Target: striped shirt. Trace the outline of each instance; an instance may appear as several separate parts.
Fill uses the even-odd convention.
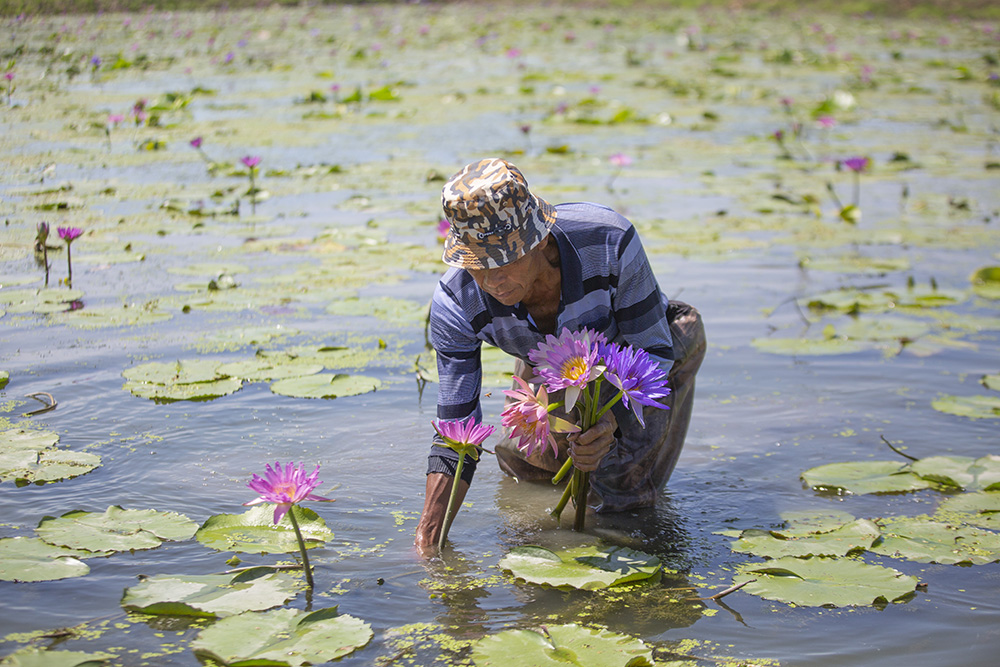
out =
[[[557,204],[557,218],[550,232],[559,249],[561,278],[561,295],[555,331],[589,328],[604,334],[609,341],[644,349],[668,372],[673,360],[672,342],[666,315],[667,300],[660,290],[634,227],[627,219],[607,207],[589,203]],[[434,294],[430,314],[430,340],[436,352],[439,374],[437,414],[439,420],[461,420],[473,415],[478,422],[482,419],[480,396],[482,387],[481,346],[483,340],[528,363],[528,353],[545,339],[522,304],[504,306],[483,291],[465,269],[451,268],[440,280]],[[427,471],[454,475],[458,455],[447,447],[432,445]],[[471,483],[476,462],[467,457],[462,477]],[[619,419],[627,419],[632,414],[623,412]]]

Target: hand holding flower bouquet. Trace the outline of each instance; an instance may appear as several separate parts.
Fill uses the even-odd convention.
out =
[[[536,395],[529,384],[516,377],[523,390],[504,391],[508,396],[515,399],[502,413],[502,424],[512,429],[511,438],[519,437],[518,449],[529,455],[547,443],[558,453],[552,432],[585,432],[598,423],[608,410],[620,400],[633,412],[641,425],[645,427],[642,411],[644,405],[666,409],[658,400],[670,394],[666,374],[645,350],[608,342],[603,335],[590,329],[574,332],[564,328],[558,337],[551,334],[528,355],[530,361],[536,364],[534,381],[542,384]],[[590,473],[576,468],[571,454],[560,471],[552,479],[557,484],[573,467],[573,475],[552,515],[558,518],[571,496],[575,497],[576,507],[574,530],[583,531]],[[563,404],[568,412],[577,408],[581,424],[577,427],[547,413]],[[604,404],[600,405],[601,385],[605,379],[618,389],[617,393]],[[564,390],[564,402],[547,404],[547,393]]]

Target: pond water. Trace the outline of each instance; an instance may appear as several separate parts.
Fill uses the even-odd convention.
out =
[[[975,419],[931,407],[941,396],[997,396],[980,379],[1000,372],[1000,301],[969,282],[975,269],[1000,264],[997,129],[1000,124],[997,25],[964,18],[922,22],[846,16],[546,8],[501,19],[474,5],[270,8],[259,11],[5,18],[0,22],[12,86],[0,111],[3,179],[0,188],[0,368],[10,379],[0,391],[0,429],[52,430],[63,449],[99,454],[102,465],[81,476],[44,485],[0,483],[0,537],[32,536],[42,517],[119,507],[179,512],[200,524],[213,515],[243,512],[249,477],[274,460],[319,465],[330,505],[312,505],[335,535],[312,554],[317,588],[287,603],[297,609],[333,606],[372,625],[373,639],[340,662],[347,664],[468,664],[470,642],[508,628],[577,622],[639,637],[667,659],[750,664],[993,664],[1000,641],[1000,566],[922,563],[865,552],[864,562],[889,566],[924,583],[909,600],[883,606],[800,607],[738,591],[717,602],[684,601],[728,588],[739,564],[762,559],[730,549],[734,530],[779,528],[788,511],[837,509],[865,519],[931,515],[947,494],[935,489],[899,494],[822,494],[802,483],[801,472],[826,463],[902,459],[882,439],[915,457],[1000,455],[999,409]],[[424,562],[413,550],[437,385],[417,381],[417,363],[427,364],[423,315],[442,266],[437,228],[441,180],[470,160],[495,154],[509,158],[547,200],[609,203],[637,224],[664,293],[701,309],[709,342],[684,455],[655,509],[596,517],[583,538],[547,516],[560,489],[514,483],[488,459],[481,467],[441,559]],[[141,575],[221,573],[232,556],[191,540],[88,560],[87,576],[32,583],[0,581],[0,656],[28,646],[111,653],[115,665],[195,665],[190,644],[207,623],[124,613],[121,595]],[[212,400],[157,402],[129,392],[122,373],[150,362],[245,361],[259,352],[334,347],[353,350],[327,370],[376,378],[378,391],[331,399],[285,397],[260,380]],[[496,565],[511,548],[531,543],[553,548],[596,538],[656,554],[672,570],[650,592],[564,591],[516,581]],[[50,223],[50,287],[68,294],[66,256],[55,227],[84,229],[71,248],[77,308],[42,304],[43,266],[32,251],[37,222]],[[898,297],[889,308],[854,311],[809,309],[808,300],[850,287]],[[860,344],[837,354],[768,353],[762,339],[832,338]],[[871,158],[859,181],[861,219],[852,225],[837,214],[853,200],[854,174],[839,162],[856,155]],[[506,362],[500,362],[484,385],[484,418],[498,425]],[[251,207],[243,155],[262,156],[255,184],[268,194]],[[30,417],[36,391],[53,395],[57,409]],[[914,336],[876,328],[899,319],[924,326]],[[141,97],[160,119],[154,126],[129,114]],[[287,562],[290,556],[240,554],[243,564]],[[904,303],[933,284],[947,300]],[[168,93],[179,93],[187,104],[156,113]],[[236,280],[233,289],[209,290],[222,275]],[[620,169],[608,160],[617,152],[632,160]],[[205,160],[188,142],[201,136]]]

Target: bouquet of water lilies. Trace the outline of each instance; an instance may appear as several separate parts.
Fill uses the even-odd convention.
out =
[[[505,390],[505,394],[512,399],[501,415],[502,424],[511,430],[510,438],[519,437],[518,448],[528,456],[547,445],[552,448],[553,455],[558,456],[558,447],[552,433],[585,431],[598,423],[604,414],[621,400],[634,414],[644,428],[643,406],[667,409],[658,400],[670,394],[666,374],[645,350],[608,342],[604,335],[589,329],[573,332],[564,328],[558,337],[550,334],[537,348],[529,353],[529,360],[535,364],[536,377],[529,383],[516,376],[521,389]],[[584,528],[586,504],[590,486],[590,473],[575,468],[570,455],[552,480],[557,484],[572,468],[573,474],[552,514],[558,519],[570,498],[574,498],[576,506],[574,530],[580,531]],[[572,424],[549,413],[561,407],[567,412],[578,411],[579,425]],[[619,390],[604,404],[600,405],[601,387],[605,379]],[[564,401],[548,403],[548,393],[564,390]],[[532,382],[538,385],[537,391],[532,388]]]

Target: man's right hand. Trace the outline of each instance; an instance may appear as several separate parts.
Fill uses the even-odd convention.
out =
[[[430,558],[437,554],[438,541],[445,524],[445,516],[451,492],[453,477],[442,473],[436,472],[427,474],[425,497],[425,502],[421,517],[416,529],[415,546],[418,552],[423,558]],[[452,515],[452,520],[460,508],[470,485],[460,479]]]

